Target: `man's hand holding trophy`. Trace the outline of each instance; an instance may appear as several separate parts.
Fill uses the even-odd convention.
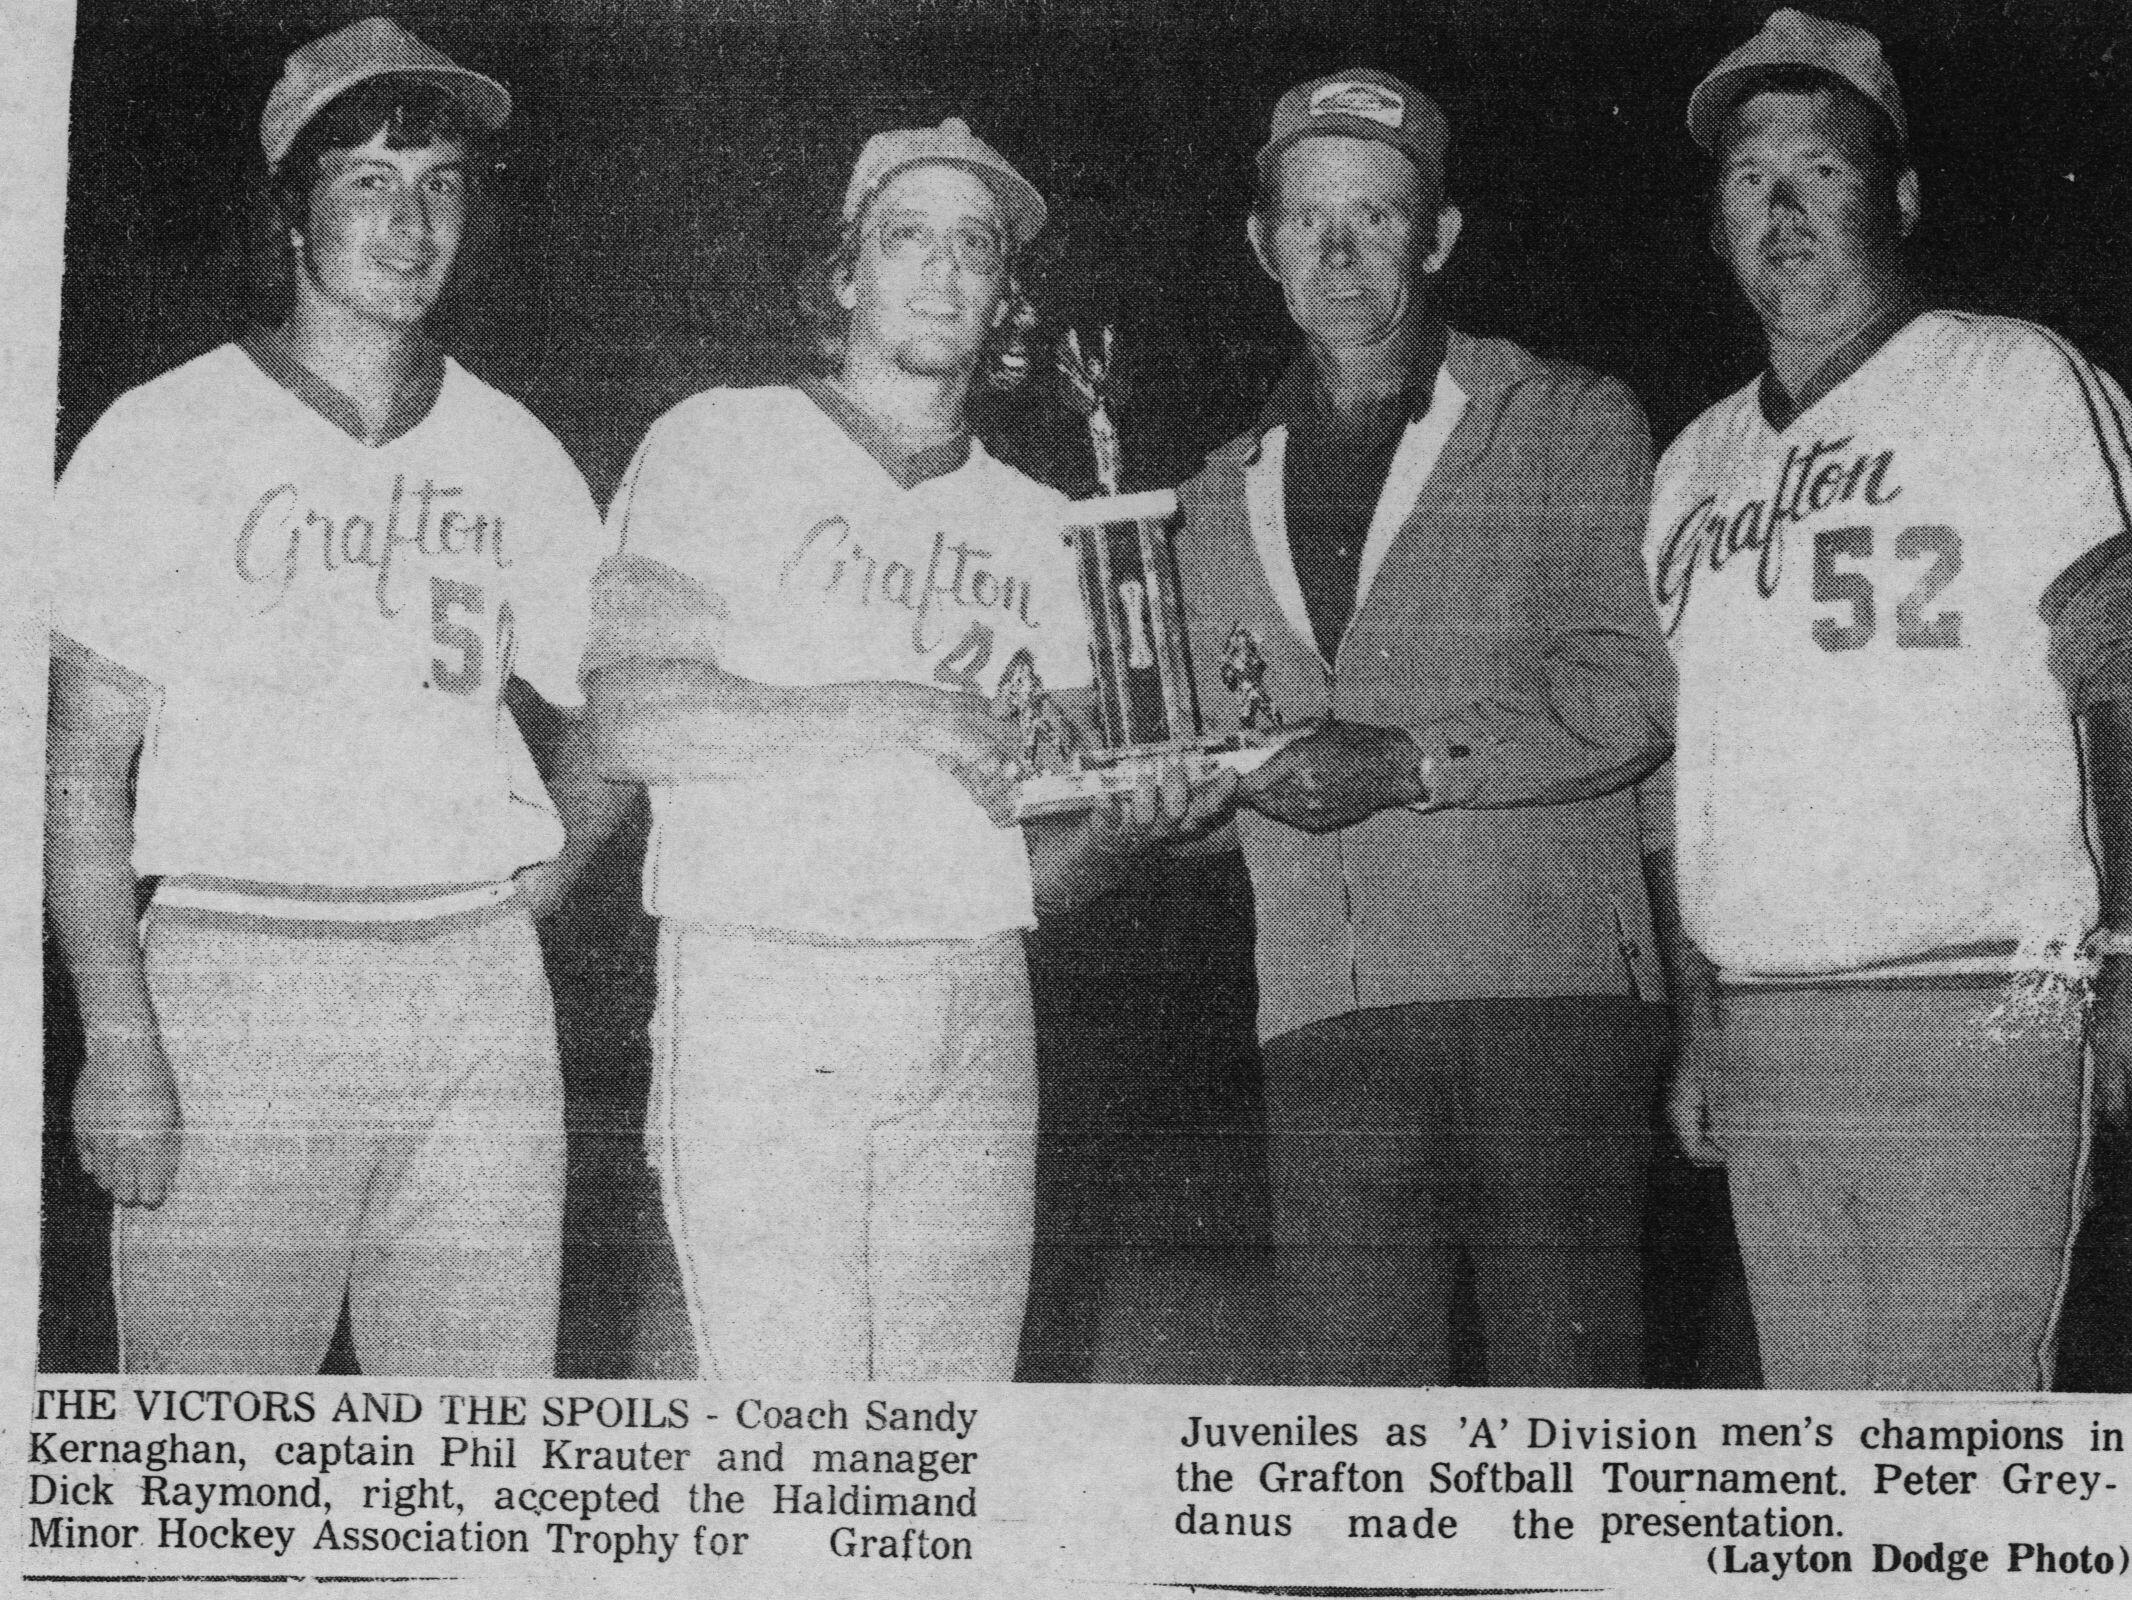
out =
[[[1072,722],[1062,717],[1030,665],[1011,663],[994,708],[1022,728],[1022,762],[1029,772],[1017,791],[1015,815],[1020,820],[1097,808],[1113,801],[1147,828],[1159,814],[1177,815],[1179,794],[1190,794],[1193,812],[1207,813],[1199,791],[1218,790],[1224,804],[1206,827],[1225,821],[1233,786],[1223,778],[1253,772],[1293,736],[1263,687],[1264,664],[1247,630],[1229,641],[1220,676],[1237,698],[1238,729],[1230,734],[1206,733],[1191,666],[1171,539],[1178,504],[1174,490],[1121,493],[1121,452],[1115,423],[1117,337],[1106,327],[1095,350],[1085,349],[1077,332],[1068,332],[1059,349],[1059,373],[1065,401],[1086,418],[1102,495],[1070,505],[1064,535],[1076,550],[1093,651],[1100,744],[1084,744]]]

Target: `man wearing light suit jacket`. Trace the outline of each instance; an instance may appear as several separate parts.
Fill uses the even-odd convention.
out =
[[[1473,1273],[1491,1383],[1543,1385],[1637,1384],[1641,1352],[1639,1237],[1658,1036],[1647,1005],[1659,995],[1633,788],[1670,750],[1671,666],[1642,576],[1639,545],[1652,465],[1648,430],[1636,401],[1615,381],[1444,327],[1434,289],[1462,223],[1444,196],[1445,119],[1430,100],[1392,76],[1363,68],[1298,86],[1276,106],[1248,235],[1305,343],[1255,428],[1217,452],[1184,491],[1180,575],[1208,721],[1310,728],[1243,784],[1237,832],[1254,882],[1278,1292],[1293,1382],[1366,1385],[1438,1384],[1449,1377],[1447,1314],[1462,1255]]]

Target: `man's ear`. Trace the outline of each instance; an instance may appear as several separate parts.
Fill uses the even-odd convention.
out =
[[[838,305],[847,312],[854,311],[856,307],[856,290],[853,272],[848,266],[841,266],[836,269],[832,282],[833,294]]]
[[[1278,282],[1279,276],[1270,257],[1269,250],[1259,213],[1255,209],[1247,216],[1246,233],[1253,255],[1266,275]]]
[[[1913,232],[1921,216],[1921,189],[1918,175],[1914,168],[1906,168],[1897,180],[1896,197],[1901,237],[1907,239]]]
[[[1436,247],[1420,265],[1424,274],[1433,275],[1441,271],[1448,261],[1462,232],[1463,216],[1458,207],[1447,202],[1440,208],[1436,221]]]

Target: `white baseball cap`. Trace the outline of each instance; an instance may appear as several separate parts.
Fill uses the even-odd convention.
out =
[[[918,164],[943,163],[969,168],[990,187],[1017,247],[1026,246],[1044,226],[1048,210],[1039,192],[997,151],[975,135],[961,118],[949,117],[936,128],[889,130],[873,135],[864,146],[852,172],[840,212],[846,225],[855,221],[866,203],[895,173]]]
[[[511,95],[499,81],[456,64],[386,17],[371,17],[301,46],[287,57],[281,76],[268,98],[260,123],[260,140],[270,169],[280,166],[301,130],[336,97],[359,84],[382,76],[404,74],[425,78],[456,96],[490,132],[503,126],[512,108]]]
[[[1689,98],[1687,118],[1692,137],[1706,150],[1711,150],[1736,101],[1743,78],[1772,67],[1811,67],[1827,72],[1851,86],[1889,117],[1899,141],[1907,147],[1908,129],[1902,99],[1877,37],[1865,29],[1787,8],[1776,10],[1754,37],[1727,55],[1696,87]]]

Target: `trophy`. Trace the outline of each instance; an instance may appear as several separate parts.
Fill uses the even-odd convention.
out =
[[[1070,505],[1064,536],[1076,550],[1080,590],[1089,625],[1102,745],[1083,749],[1028,663],[1013,663],[1001,687],[998,711],[1021,724],[1023,763],[1033,774],[1021,783],[1015,812],[1018,820],[1093,807],[1110,795],[1130,792],[1156,764],[1182,758],[1195,785],[1224,769],[1243,774],[1263,764],[1289,736],[1264,684],[1266,666],[1255,638],[1240,625],[1227,640],[1221,677],[1236,699],[1237,731],[1225,734],[1206,731],[1193,675],[1171,536],[1178,503],[1174,490],[1121,493],[1121,455],[1115,421],[1116,335],[1106,326],[1095,352],[1085,350],[1077,332],[1068,332],[1059,349],[1059,371],[1066,400],[1087,420],[1101,496]]]

